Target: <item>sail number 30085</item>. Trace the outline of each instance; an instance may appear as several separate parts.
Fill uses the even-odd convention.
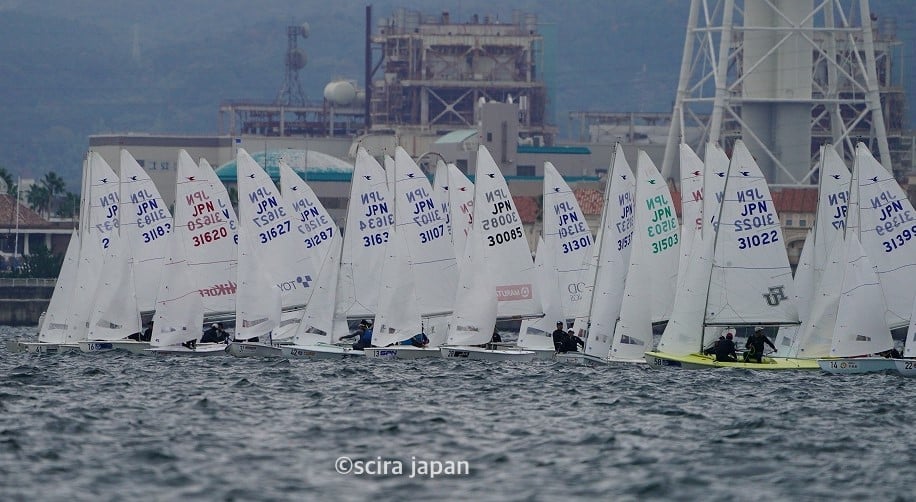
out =
[[[494,234],[495,235],[487,235],[488,243],[490,247],[505,243],[515,239],[521,238],[524,234],[520,227],[515,227],[515,228]]]

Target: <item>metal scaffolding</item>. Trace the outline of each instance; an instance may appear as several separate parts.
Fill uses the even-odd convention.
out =
[[[847,160],[853,157],[855,143],[862,140],[878,153],[882,164],[890,170],[892,161],[885,118],[887,114],[895,131],[903,130],[903,84],[895,82],[895,48],[899,45],[892,33],[876,36],[877,18],[871,13],[868,0],[691,0],[678,87],[662,169],[665,177],[676,175],[677,147],[686,128],[698,126],[703,132],[693,146],[698,153],[707,141],[720,142],[728,151],[735,140],[743,137],[772,185],[808,185],[816,181],[815,158],[820,144],[832,142]]]

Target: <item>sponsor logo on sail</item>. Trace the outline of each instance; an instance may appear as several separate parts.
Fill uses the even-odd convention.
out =
[[[532,297],[532,289],[530,284],[524,284],[520,285],[513,285],[497,286],[496,291],[498,301],[511,301],[531,299]]]
[[[768,293],[764,293],[763,296],[769,306],[778,306],[783,300],[787,300],[788,298],[785,294],[784,290],[785,286],[780,284],[779,286],[769,287],[768,289]]]

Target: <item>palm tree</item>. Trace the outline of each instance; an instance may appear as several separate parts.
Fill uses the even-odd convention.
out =
[[[50,217],[53,204],[57,197],[57,196],[66,192],[66,185],[63,179],[56,172],[49,172],[39,181],[46,189],[48,193],[47,195],[48,201],[46,208]]]
[[[50,191],[45,186],[37,184],[33,184],[28,191],[27,202],[31,208],[40,214],[44,212],[46,215],[50,205]]]
[[[11,195],[15,195],[17,188],[13,182],[13,178],[11,174],[5,167],[0,166],[0,179],[6,187],[5,192]]]

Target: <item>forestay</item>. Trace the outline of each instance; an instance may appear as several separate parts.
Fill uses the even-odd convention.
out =
[[[188,240],[188,234],[192,234],[187,225],[177,226],[167,240],[169,250],[162,270],[163,276],[157,296],[156,311],[153,318],[153,327],[150,343],[151,347],[163,347],[176,345],[200,338],[203,321],[203,302],[198,290],[192,280],[194,276],[187,262],[185,244]],[[185,210],[176,208],[176,218]]]
[[[373,325],[373,345],[382,347],[408,339],[422,331],[420,306],[417,299],[415,280],[409,255],[407,242],[400,230],[392,232],[386,247],[386,255],[381,276],[378,308]]]
[[[531,319],[526,318],[521,323],[517,343],[520,348],[541,350],[554,348],[552,334],[556,322],[565,319],[562,310],[556,272],[553,262],[553,254],[548,251],[544,239],[539,237],[535,258],[535,288],[537,298],[545,315],[539,318]]]

